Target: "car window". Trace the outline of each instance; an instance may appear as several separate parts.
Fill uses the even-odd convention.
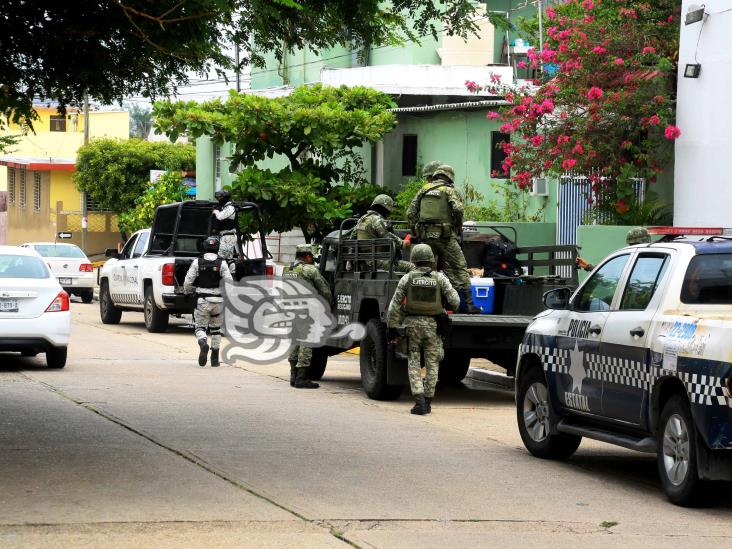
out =
[[[133,257],[140,257],[145,250],[146,245],[149,237],[149,233],[143,231],[139,236],[133,252]]]
[[[578,311],[602,311],[610,309],[614,295],[621,277],[629,258],[629,255],[622,255],[613,258],[604,264],[595,272],[584,286],[574,302],[574,309]]]
[[[134,244],[137,238],[137,235],[133,235],[127,242],[120,253],[119,256],[120,259],[128,259],[131,257]]]
[[[696,256],[691,260],[684,279],[681,294],[681,302],[689,304],[732,304],[732,254],[705,254]]]
[[[85,258],[85,255],[80,248],[74,245],[41,244],[37,244],[33,246],[36,252],[43,257],[79,258]]]
[[[657,288],[665,273],[669,263],[669,256],[665,254],[643,254],[637,259],[625,288],[620,307],[621,310],[645,310],[650,302]]]
[[[49,278],[50,274],[44,262],[40,259],[36,257],[12,255],[0,255],[0,278],[6,279],[13,278],[40,279]]]

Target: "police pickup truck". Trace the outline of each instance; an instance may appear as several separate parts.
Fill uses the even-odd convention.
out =
[[[201,255],[200,243],[214,231],[211,213],[217,202],[196,200],[163,205],[156,209],[152,228],[136,232],[127,241],[119,252],[115,249],[107,250],[108,260],[98,273],[100,311],[101,321],[106,324],[118,324],[124,311],[140,311],[144,313],[145,326],[149,332],[163,332],[167,329],[170,315],[191,314],[195,307],[195,296],[183,294],[183,282],[191,262]],[[263,234],[260,230],[252,241],[248,241],[237,231],[241,255],[236,258],[234,278],[239,281],[243,276],[273,274],[274,264],[270,260]],[[239,201],[236,205],[238,211],[246,215],[255,229],[261,227],[261,214],[257,204]]]
[[[319,269],[331,286],[338,327],[358,322],[366,326],[366,336],[360,343],[360,366],[362,385],[370,399],[395,400],[408,383],[406,361],[395,354],[393,346],[388,344],[386,322],[388,306],[402,274],[378,268],[385,260],[391,264],[397,252],[391,239],[351,240],[349,230],[357,220],[346,220],[339,231],[334,231],[323,241]],[[486,358],[505,368],[512,376],[524,331],[536,314],[543,309],[542,294],[553,288],[578,285],[575,267],[576,246],[538,246],[518,248],[518,256],[527,273],[523,276],[496,278],[496,296],[493,314],[451,314],[452,330],[445,340],[445,357],[440,366],[439,380],[456,384],[466,376],[472,358]],[[470,267],[481,266],[486,241],[481,238],[513,230],[510,226],[467,225],[463,247]],[[308,374],[311,379],[320,379],[326,367],[327,358],[353,347],[352,340],[330,339],[327,346],[315,349]],[[408,231],[396,231],[403,238]]]
[[[543,296],[547,309],[529,325],[521,346],[516,375],[517,425],[526,448],[536,457],[560,459],[570,456],[579,446],[582,436],[656,455],[662,487],[671,501],[682,506],[698,502],[710,480],[732,480],[732,243],[718,236],[699,241],[679,240],[627,247],[607,256],[577,290],[555,289]]]

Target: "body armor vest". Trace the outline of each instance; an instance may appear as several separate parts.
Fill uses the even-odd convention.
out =
[[[304,280],[303,271],[303,263],[299,262],[295,262],[288,266],[283,273],[283,278],[293,279],[297,279]]]
[[[237,225],[236,218],[236,214],[232,217],[221,220],[216,219],[216,223],[215,224],[217,232],[231,231],[236,229]],[[232,204],[233,203],[229,202],[224,205],[222,209]]]
[[[450,205],[444,188],[447,184],[430,188],[422,197],[420,201],[420,207],[419,222],[429,224],[452,224],[452,219]]]
[[[214,260],[208,260],[204,258],[198,258],[198,275],[195,281],[194,285],[198,288],[215,289],[219,289],[221,280],[222,279],[221,272],[222,259],[218,258]]]
[[[368,218],[372,216],[377,214],[369,212],[360,218],[355,228],[355,233],[356,239],[361,240],[372,239],[376,238],[373,234],[366,229],[366,222]]]
[[[405,312],[410,315],[435,316],[442,314],[443,310],[440,288],[436,273],[430,271],[424,272],[417,270],[408,273]]]

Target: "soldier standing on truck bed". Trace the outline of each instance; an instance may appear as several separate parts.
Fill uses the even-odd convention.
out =
[[[416,404],[411,410],[411,414],[422,415],[431,413],[431,402],[434,396],[438,375],[439,362],[444,358],[443,340],[438,333],[436,317],[444,314],[443,298],[452,309],[458,308],[460,297],[444,274],[433,270],[435,258],[430,247],[425,244],[418,244],[413,248],[412,259],[416,266],[414,270],[402,277],[390,302],[388,313],[388,325],[391,331],[403,324],[406,328],[406,336],[408,340],[408,374],[411,392]],[[421,355],[424,351],[426,377],[423,383],[421,372]]]
[[[202,367],[206,365],[209,348],[207,337],[207,329],[211,335],[211,367],[219,367],[219,352],[221,337],[221,329],[224,304],[220,286],[223,280],[233,280],[227,262],[218,256],[220,243],[218,238],[214,236],[209,236],[202,242],[203,256],[194,260],[187,271],[184,282],[184,293],[196,293],[196,308],[194,312],[195,335],[198,341],[200,350],[198,363]]]
[[[296,279],[309,285],[332,306],[332,299],[329,286],[314,264],[314,257],[311,244],[299,244],[296,248],[295,260],[283,273],[284,278]],[[314,348],[298,345],[292,349],[288,359],[291,367],[290,380],[290,385],[296,388],[315,389],[320,385],[307,378],[307,370],[311,363]]]
[[[458,234],[462,231],[464,204],[461,194],[454,186],[454,169],[448,165],[441,165],[433,174],[431,179],[417,194],[408,208],[407,218],[421,242],[429,245],[437,259],[442,261],[444,273],[460,294],[465,307],[459,311],[471,314],[479,313],[480,309],[475,306],[472,299],[470,276],[465,258],[457,238]]]
[[[394,242],[398,250],[409,247],[411,244],[410,240],[403,240],[388,229],[386,221],[393,209],[394,204],[393,200],[389,195],[381,194],[375,197],[369,210],[359,220],[355,227],[356,238],[359,240],[370,240],[384,238],[389,238]],[[393,262],[382,260],[378,261],[378,268],[387,271],[392,267],[394,271],[403,272],[408,272],[415,267],[412,263],[394,258]]]
[[[215,196],[219,204],[218,208],[215,208],[212,213],[215,219],[216,231],[220,239],[219,257],[231,261],[236,250],[237,236],[237,213],[235,205],[231,200],[231,195],[229,191],[223,189],[216,191]]]

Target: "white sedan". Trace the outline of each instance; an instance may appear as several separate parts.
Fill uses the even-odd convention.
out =
[[[84,303],[92,303],[94,288],[96,281],[93,266],[82,250],[74,244],[60,243],[33,242],[22,244],[22,246],[32,249],[42,257],[47,263],[63,288],[70,295],[78,295]]]
[[[41,352],[45,352],[48,366],[52,368],[63,368],[66,362],[71,320],[69,308],[69,296],[49,270],[48,265],[31,249],[12,246],[0,246],[0,351],[11,351],[20,352],[25,356],[34,356]]]

